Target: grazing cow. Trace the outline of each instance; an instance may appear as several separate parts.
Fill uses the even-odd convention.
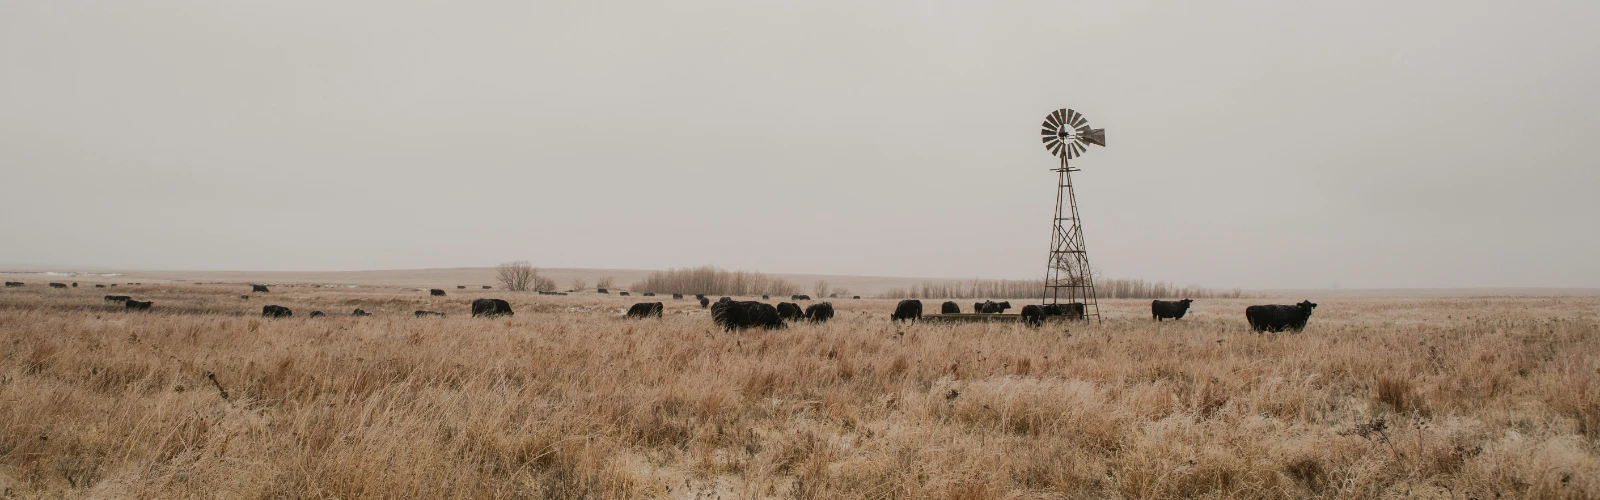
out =
[[[441,312],[428,311],[422,310],[414,311],[414,317],[419,318],[426,316],[431,316],[444,317],[445,314]]]
[[[617,294],[620,296],[628,296],[631,294],[630,293],[626,291],[622,291]]]
[[[1279,332],[1289,329],[1296,331],[1302,331],[1317,304],[1307,301],[1292,305],[1256,305],[1246,308],[1247,321],[1255,332]]]
[[[150,309],[153,303],[152,301],[138,301],[129,299],[123,302],[124,303],[125,311],[146,311]]]
[[[289,308],[277,305],[265,305],[262,310],[262,316],[271,318],[292,317],[292,312]]]
[[[781,328],[785,326],[783,318],[779,316],[775,306],[755,301],[734,301],[730,298],[724,297],[711,306],[713,321],[727,331],[752,327],[759,327],[767,329]]]
[[[501,299],[495,299],[482,298],[476,299],[471,302],[472,317],[484,316],[487,317],[492,317],[504,315],[509,316],[514,315],[509,302]]]
[[[796,304],[788,302],[781,302],[775,307],[780,317],[786,320],[797,320],[804,316],[804,310]]]
[[[430,289],[430,296],[446,296],[445,290],[440,289]]]
[[[1027,326],[1038,327],[1042,325],[1047,317],[1058,316],[1079,319],[1083,317],[1086,306],[1082,303],[1068,303],[1062,304],[1028,305],[1023,307],[1020,311],[1023,321]]]
[[[646,292],[641,295],[647,297],[651,297],[656,296],[656,294],[652,292]]]
[[[676,300],[681,300],[684,298],[683,294],[679,293],[674,293],[673,295],[672,293],[672,298]]]
[[[608,290],[604,288],[598,288],[596,293],[605,294],[609,294]]]
[[[952,301],[945,301],[941,306],[941,314],[960,314],[960,310],[958,304]]]
[[[706,298],[702,296],[699,299],[700,306],[704,309],[707,308],[710,302],[709,299]]]
[[[4,283],[4,287],[21,287],[26,284],[22,282],[16,282],[8,281]]]
[[[807,295],[792,295],[791,300],[799,301],[802,300],[813,300]]]
[[[457,289],[464,289],[467,287],[460,285],[456,286]]]
[[[55,288],[67,288],[68,286],[64,283],[59,283],[53,282],[48,284],[50,287]]]
[[[658,318],[662,317],[664,307],[661,302],[651,302],[647,303],[637,303],[631,306],[627,312],[625,317],[636,318],[648,318],[653,316]]]
[[[78,283],[76,282],[72,282],[71,285],[71,287],[78,287]]]
[[[358,308],[352,312],[352,316],[369,316],[372,315],[362,309]]]
[[[1166,318],[1178,319],[1182,319],[1193,301],[1190,298],[1177,301],[1171,301],[1153,300],[1152,305],[1152,312],[1153,318],[1159,322]]]
[[[105,285],[103,284],[95,284],[94,287],[97,288],[105,288]]]
[[[854,299],[859,299],[862,298],[858,295],[851,297]]]
[[[484,285],[483,284],[482,289],[492,289],[492,286],[488,285]]]
[[[695,294],[695,297],[698,301],[699,299],[703,299],[706,297],[702,294]]]
[[[312,311],[309,316],[314,318],[317,317],[321,317],[325,315],[324,312],[320,311]]]
[[[987,301],[979,303],[975,303],[974,310],[976,313],[989,314],[1000,314],[1012,307],[1008,301],[997,303],[993,301]]]
[[[812,322],[817,323],[825,322],[834,317],[834,309],[831,302],[822,302],[811,305],[805,309],[805,317]]]
[[[764,294],[761,296],[762,300],[770,300],[769,296],[765,294]]]
[[[267,285],[256,285],[252,284],[252,294],[257,292],[262,293],[268,293],[269,291]]]
[[[115,295],[106,295],[103,300],[110,302],[125,302],[131,298],[129,296]]]
[[[920,300],[912,299],[900,300],[891,318],[893,321],[898,322],[903,320],[914,321],[921,319],[923,309],[923,305]]]

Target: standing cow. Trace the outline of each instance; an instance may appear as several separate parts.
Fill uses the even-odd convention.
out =
[[[123,302],[124,303],[125,311],[146,311],[150,309],[153,303],[152,301],[138,301],[129,299]]]
[[[923,305],[920,300],[912,299],[902,300],[898,303],[894,312],[891,316],[891,319],[896,322],[903,321],[910,321],[915,322],[921,318],[923,311]]]
[[[1246,308],[1247,321],[1255,332],[1280,332],[1286,330],[1303,331],[1313,310],[1318,305],[1309,301],[1304,301],[1294,305],[1256,305]]]
[[[945,301],[941,306],[941,314],[960,314],[960,310],[958,304],[952,301]]]
[[[445,290],[440,289],[430,289],[430,296],[446,296]]]
[[[289,308],[277,305],[265,305],[262,310],[262,316],[273,318],[292,317],[293,312]]]
[[[252,285],[252,293],[268,293],[269,291],[267,285],[256,285]]]
[[[1190,298],[1177,301],[1171,301],[1153,300],[1152,305],[1152,312],[1153,318],[1159,322],[1166,318],[1178,319],[1182,319],[1193,301]]]
[[[779,316],[786,320],[797,320],[803,317],[804,313],[802,308],[796,304],[788,302],[780,302],[776,307]]]
[[[500,299],[480,298],[472,301],[471,306],[472,316],[476,317],[480,316],[491,317],[499,316],[503,315],[508,316],[514,315],[510,305],[507,301]]]
[[[826,322],[834,317],[834,309],[831,302],[821,302],[807,307],[805,313],[805,317],[812,322],[817,323],[821,323]]]

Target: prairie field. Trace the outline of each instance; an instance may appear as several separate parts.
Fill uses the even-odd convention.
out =
[[[578,293],[562,296],[448,288],[444,298],[411,288],[282,286],[244,300],[245,284],[169,284],[54,290],[34,283],[0,291],[0,497],[221,498],[305,497],[1042,498],[1300,497],[1600,498],[1600,293],[1339,293],[1199,300],[1182,321],[1153,322],[1146,299],[1104,301],[1104,323],[1056,322],[1036,330],[1009,323],[897,324],[888,320],[895,301],[834,299],[839,315],[827,324],[793,324],[782,330],[722,332],[694,301]],[[1319,303],[1304,333],[1254,334],[1243,320],[1246,305],[1304,300]],[[471,318],[466,303],[481,296],[508,299],[515,317]],[[623,319],[627,304],[649,300],[667,304],[661,319]],[[105,293],[155,301],[149,313],[124,313]],[[293,318],[260,318],[267,303],[291,307]],[[445,318],[413,318],[414,309],[446,312]],[[375,315],[350,317],[356,307]]]

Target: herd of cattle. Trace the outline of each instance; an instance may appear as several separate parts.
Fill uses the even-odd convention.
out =
[[[702,294],[695,294],[702,309],[709,309],[714,323],[726,330],[749,328],[783,328],[788,321],[826,322],[836,314],[831,302],[820,302],[803,308],[794,302],[780,302],[777,306],[757,301],[738,301],[726,296],[714,302]],[[1256,305],[1245,308],[1246,319],[1254,332],[1302,331],[1317,304],[1307,301],[1291,305]],[[1040,327],[1048,317],[1083,319],[1087,311],[1082,303],[1032,304],[1021,307],[1019,314],[1025,325]],[[1176,301],[1152,300],[1151,312],[1153,320],[1183,319],[1194,300],[1184,299]],[[501,299],[478,298],[470,303],[472,317],[514,316],[510,303]],[[920,300],[908,299],[899,302],[890,317],[893,322],[920,320],[923,316],[923,305]],[[661,317],[665,308],[662,302],[646,302],[633,304],[623,316],[631,318]],[[125,295],[105,295],[104,301],[122,303],[126,311],[149,311],[154,302],[137,300]],[[1013,306],[1008,302],[985,301],[974,303],[972,311],[977,314],[1002,314]],[[278,305],[267,305],[262,307],[262,316],[272,318],[293,317],[292,309]],[[961,314],[960,304],[947,300],[940,306],[940,315]],[[418,310],[413,313],[415,317],[445,316],[443,312]],[[264,285],[251,285],[253,293],[266,293],[270,290]],[[76,287],[78,283],[49,283],[52,288]],[[6,281],[4,286],[8,288],[26,286],[21,282]],[[351,316],[371,316],[359,307],[352,312]],[[791,295],[793,301],[812,300],[808,295]],[[431,296],[445,296],[443,289],[430,289]],[[323,311],[311,311],[310,317],[326,316]],[[674,293],[671,297],[681,300],[685,295]],[[653,292],[643,296],[656,296]],[[562,295],[566,293],[547,292]]]

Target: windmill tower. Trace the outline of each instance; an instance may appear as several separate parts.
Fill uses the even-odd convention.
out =
[[[1042,302],[1046,305],[1054,305],[1059,313],[1073,319],[1099,318],[1095,290],[1070,174],[1080,170],[1070,167],[1068,161],[1084,154],[1090,144],[1105,147],[1105,129],[1091,129],[1082,115],[1071,109],[1061,109],[1048,114],[1042,125],[1042,138],[1045,148],[1060,160],[1059,167],[1053,169],[1058,175],[1056,203],[1052,224],[1053,228]]]

